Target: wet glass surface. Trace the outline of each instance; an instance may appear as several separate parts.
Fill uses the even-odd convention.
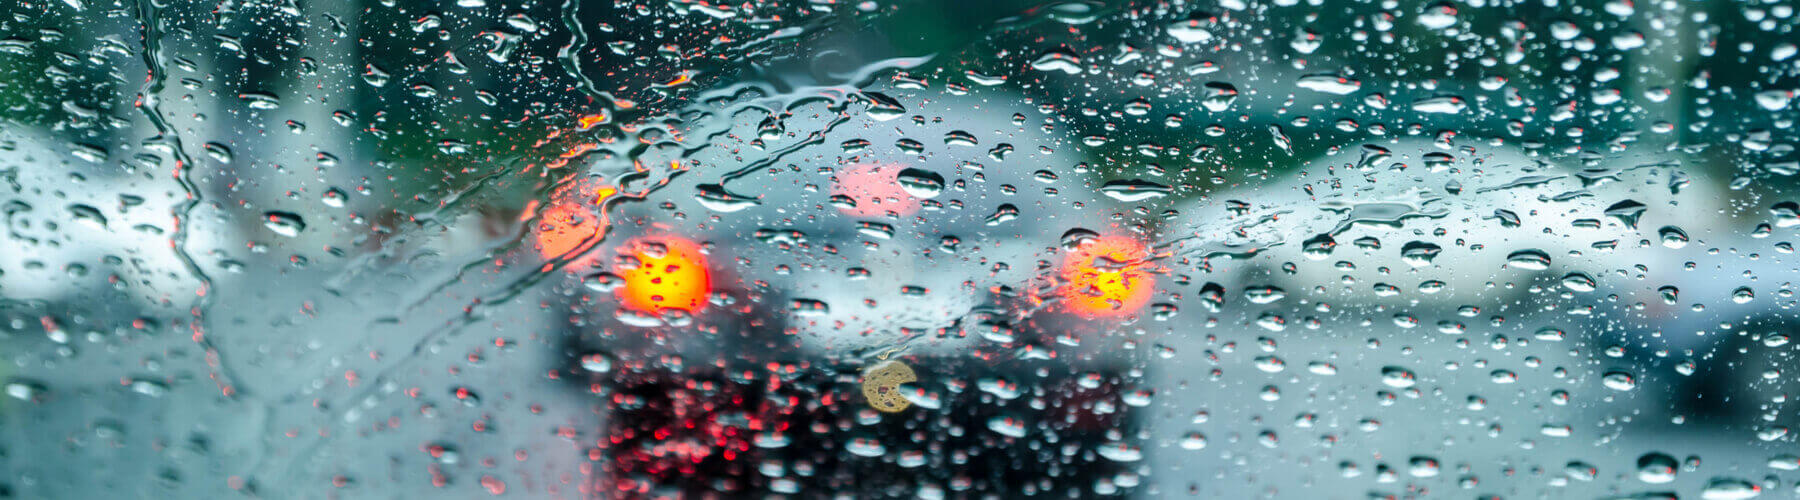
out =
[[[890,498],[1788,498],[1800,494],[1792,374],[1800,159],[1794,149],[1800,69],[1795,3],[1777,0],[1103,2],[326,0],[22,0],[0,8],[0,466],[0,497],[33,498]]]

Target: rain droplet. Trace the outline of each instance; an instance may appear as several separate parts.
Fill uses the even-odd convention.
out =
[[[274,211],[265,212],[265,227],[277,234],[288,237],[295,237],[307,227],[304,221],[297,213]]]
[[[1100,187],[1099,191],[1109,197],[1120,201],[1131,202],[1163,197],[1171,192],[1171,188],[1165,185],[1138,179],[1108,181]]]
[[[1548,254],[1540,250],[1530,249],[1513,252],[1507,258],[1508,266],[1520,269],[1531,270],[1547,270],[1551,263],[1551,259]]]
[[[1637,461],[1637,476],[1640,481],[1652,484],[1659,484],[1671,482],[1675,479],[1678,473],[1679,462],[1673,457],[1666,454],[1653,452],[1642,455]]]
[[[1395,388],[1404,388],[1411,387],[1417,383],[1417,377],[1412,371],[1402,367],[1394,366],[1386,366],[1381,371],[1381,375],[1383,384]]]
[[[917,198],[928,199],[938,196],[944,188],[945,180],[942,176],[932,171],[915,168],[906,168],[897,174],[896,180],[907,193]]]
[[[1630,373],[1621,371],[1612,371],[1603,375],[1602,380],[1603,385],[1610,389],[1618,391],[1629,391],[1635,389],[1638,383],[1636,377]]]
[[[1677,249],[1685,247],[1689,241],[1689,237],[1684,231],[1677,227],[1673,226],[1664,226],[1658,230],[1659,238],[1663,246],[1668,248]]]

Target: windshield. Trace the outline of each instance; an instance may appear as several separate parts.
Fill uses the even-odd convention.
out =
[[[1212,498],[1786,498],[1800,493],[1790,392],[1800,161],[1793,144],[1800,73],[1794,4],[1780,0],[1328,2],[773,1],[23,0],[0,12],[0,215],[0,497],[39,498],[852,498],[1189,497]]]

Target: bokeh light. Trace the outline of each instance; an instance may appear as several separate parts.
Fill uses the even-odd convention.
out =
[[[699,244],[687,239],[670,235],[638,237],[628,242],[619,249],[623,261],[631,265],[620,266],[617,272],[624,284],[616,293],[623,306],[636,311],[653,314],[660,314],[671,309],[694,313],[702,309],[711,290],[711,275]]]
[[[907,192],[897,180],[897,176],[904,168],[891,164],[857,164],[840,169],[833,178],[832,195],[848,198],[854,206],[838,205],[839,210],[848,215],[860,217],[882,216],[890,212],[904,216],[917,212],[921,206],[919,200]]]
[[[1146,261],[1150,254],[1145,245],[1133,239],[1120,236],[1109,236],[1083,242],[1081,246],[1066,254],[1059,273],[1063,284],[1060,295],[1063,303],[1070,312],[1089,317],[1110,317],[1130,314],[1143,308],[1153,295],[1155,284],[1152,264]]]

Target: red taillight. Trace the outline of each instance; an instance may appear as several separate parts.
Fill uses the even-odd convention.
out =
[[[693,313],[702,309],[711,290],[711,279],[705,256],[696,242],[674,236],[647,236],[633,239],[620,248],[620,252],[635,261],[635,267],[619,269],[617,273],[622,279],[623,285],[616,293],[623,306],[640,312],[656,314],[672,309]]]
[[[1066,255],[1060,269],[1060,277],[1063,283],[1060,293],[1062,301],[1070,311],[1089,317],[1108,317],[1129,314],[1141,309],[1152,297],[1155,285],[1152,264],[1146,260],[1151,256],[1145,244],[1123,236],[1110,236],[1087,242]]]

